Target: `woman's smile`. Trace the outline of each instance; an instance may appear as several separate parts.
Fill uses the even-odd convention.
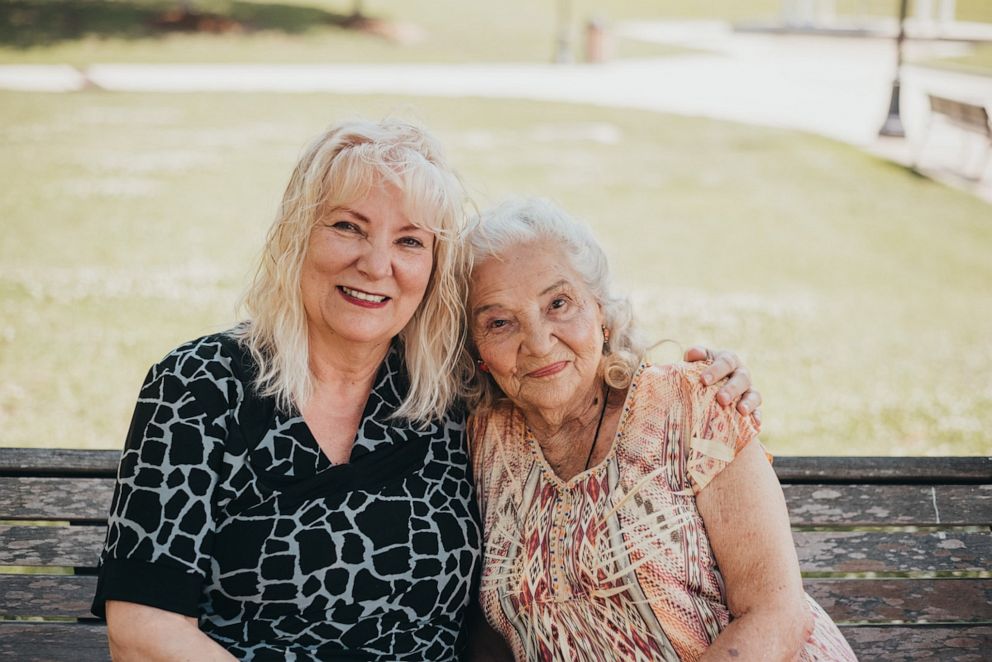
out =
[[[541,378],[556,375],[566,368],[569,362],[567,361],[558,361],[545,366],[529,373],[525,376],[532,378]]]
[[[345,300],[352,304],[367,308],[382,308],[390,301],[390,297],[383,295],[375,294],[356,289],[338,285],[337,289]]]

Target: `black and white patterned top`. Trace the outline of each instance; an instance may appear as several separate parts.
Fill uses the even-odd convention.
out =
[[[250,384],[254,366],[249,353],[227,334],[216,334],[182,345],[151,369],[142,387],[121,461],[93,611],[102,618],[106,599],[139,603],[198,618],[201,630],[243,660],[448,660],[457,657],[462,622],[480,552],[480,535],[465,451],[463,410],[452,411],[423,430],[386,418],[398,407],[408,387],[400,349],[394,346],[380,368],[364,412],[349,464],[333,465],[322,452],[299,413],[279,411],[273,399],[256,397]]]

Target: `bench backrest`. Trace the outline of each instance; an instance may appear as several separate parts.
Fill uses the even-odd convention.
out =
[[[992,138],[992,127],[987,109],[981,105],[928,94],[931,113],[942,116],[960,128],[981,133]]]
[[[786,495],[807,590],[840,625],[861,659],[984,659],[992,639],[992,532],[992,458],[892,458],[780,457],[774,463]],[[88,614],[119,451],[0,449],[0,658],[27,660],[108,660],[104,626]]]

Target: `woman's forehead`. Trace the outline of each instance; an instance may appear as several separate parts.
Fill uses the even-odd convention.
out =
[[[484,304],[490,299],[501,299],[502,305],[511,305],[542,297],[562,289],[583,289],[582,281],[563,250],[553,245],[531,243],[513,248],[500,255],[492,256],[477,265],[472,273],[471,292],[473,303]]]

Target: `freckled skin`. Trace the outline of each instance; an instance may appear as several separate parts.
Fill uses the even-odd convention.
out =
[[[480,357],[487,365],[496,383],[532,424],[537,421],[552,427],[560,426],[562,421],[576,418],[585,412],[601,392],[602,384],[597,375],[602,355],[602,313],[598,304],[562,251],[550,241],[513,246],[499,258],[489,258],[473,270],[469,304],[472,339]]]

